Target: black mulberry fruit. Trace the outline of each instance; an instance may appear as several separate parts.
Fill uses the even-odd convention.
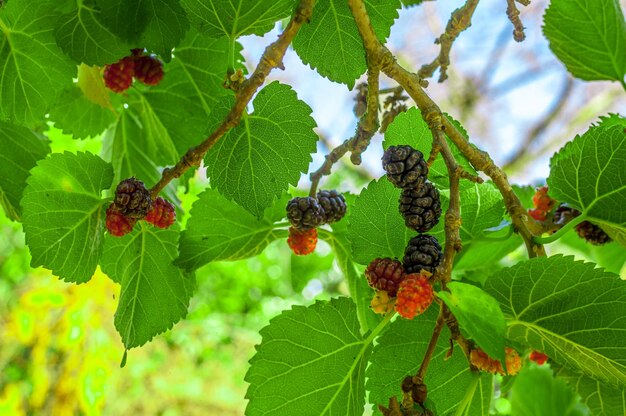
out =
[[[317,198],[319,205],[324,209],[324,223],[331,223],[341,220],[344,216],[346,212],[346,205],[344,196],[340,193],[334,190],[323,190],[317,193]]]
[[[386,291],[390,297],[395,297],[397,293],[399,285],[405,277],[405,273],[402,265],[399,261],[388,258],[375,258],[367,267],[365,271],[365,276],[367,277],[369,285],[375,289]]]
[[[419,273],[424,270],[432,274],[441,261],[442,256],[441,247],[436,238],[427,234],[421,234],[411,239],[406,247],[403,262],[404,269],[406,274]]]
[[[383,167],[387,174],[387,178],[397,187],[402,188],[414,188],[424,183],[426,180],[428,172],[428,167],[421,152],[407,145],[390,146],[385,152],[382,158]]]
[[[287,217],[290,222],[296,229],[305,230],[318,227],[324,223],[325,211],[315,198],[309,197],[296,197],[289,201],[286,208],[287,213]]]
[[[596,245],[603,245],[612,241],[609,235],[600,227],[588,221],[584,221],[574,227],[579,237],[584,239],[591,244]],[[574,218],[580,215],[581,212],[567,205],[562,203],[557,208],[554,213],[553,221],[555,225],[562,227]]]
[[[426,181],[423,185],[413,189],[409,188],[403,190],[399,200],[399,210],[405,221],[405,226],[421,233],[426,232],[433,228],[438,223],[442,211],[439,192],[431,182]]]
[[[152,203],[150,193],[146,188],[143,182],[133,177],[120,181],[116,189],[114,202],[119,211],[125,216],[129,218],[141,219],[145,217],[152,207]]]
[[[561,227],[568,223],[574,218],[580,215],[580,211],[570,207],[569,205],[562,203],[557,207],[554,213],[553,219],[553,223]]]
[[[589,243],[595,245],[603,245],[612,241],[611,237],[600,227],[588,221],[583,221],[575,227],[578,236],[584,239]]]

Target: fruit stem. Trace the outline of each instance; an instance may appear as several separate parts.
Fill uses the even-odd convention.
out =
[[[587,219],[586,213],[580,213],[582,214],[572,219],[555,233],[551,235],[545,237],[537,236],[533,237],[533,242],[540,244],[548,244],[554,242],[560,238],[570,230],[579,224]]]
[[[425,375],[433,354],[436,348],[438,341],[440,335],[442,331],[445,324],[444,309],[440,304],[440,309],[438,317],[429,343],[421,364],[415,376],[414,383],[416,380],[418,384],[423,383]]]

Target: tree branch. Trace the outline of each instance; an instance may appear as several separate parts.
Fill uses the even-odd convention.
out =
[[[150,190],[151,195],[154,199],[170,181],[183,175],[190,167],[199,165],[208,151],[225,133],[238,124],[243,113],[255,93],[264,81],[273,68],[283,68],[282,60],[287,49],[302,25],[308,22],[311,16],[316,0],[301,0],[294,13],[289,23],[278,39],[266,48],[255,70],[249,78],[242,83],[236,94],[236,101],[225,119],[208,138],[196,147],[189,149],[175,166],[163,170],[161,178]]]
[[[514,26],[513,37],[517,42],[522,42],[525,38],[524,27],[522,22],[519,16],[521,12],[518,10],[514,0],[507,0],[507,16],[513,25]],[[528,0],[517,0],[522,5],[527,6],[531,2]]]
[[[467,0],[463,6],[455,10],[452,14],[444,32],[435,42],[441,46],[439,55],[429,64],[423,65],[417,73],[422,79],[431,77],[436,69],[440,67],[440,75],[438,81],[441,83],[447,79],[447,69],[450,63],[450,53],[453,43],[459,35],[471,25],[471,19],[475,10],[479,0]]]
[[[378,129],[379,91],[379,85],[380,65],[378,61],[368,54],[366,57],[368,67],[367,96],[367,102],[366,113],[359,119],[354,136],[346,140],[340,145],[335,148],[325,157],[325,161],[319,169],[310,174],[311,185],[309,193],[310,197],[315,197],[318,185],[322,177],[331,173],[332,167],[335,163],[349,151],[351,151],[351,162],[355,165],[361,165],[361,155],[368,147],[371,139]]]
[[[531,219],[515,194],[504,172],[496,165],[488,154],[472,146],[463,135],[447,118],[443,117],[442,122],[443,128],[446,134],[474,167],[491,178],[503,197],[505,205],[512,219],[513,225],[525,242],[530,258],[546,254],[542,245],[532,242],[532,236],[541,232],[541,226]],[[420,109],[432,108],[441,113],[436,103],[427,94],[420,85],[420,78],[415,74],[409,72],[397,63],[389,50],[379,42],[371,25],[370,20],[362,0],[348,0],[350,6],[366,50],[371,54],[378,57],[381,63],[381,71],[401,85]]]

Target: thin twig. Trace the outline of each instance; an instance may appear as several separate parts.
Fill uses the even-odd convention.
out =
[[[572,78],[568,76],[561,92],[551,107],[546,113],[542,119],[537,122],[522,141],[517,151],[504,164],[502,168],[506,170],[523,158],[533,144],[540,138],[543,133],[562,112],[572,92],[574,83]]]
[[[326,155],[324,163],[315,171],[310,174],[311,185],[309,194],[311,197],[315,197],[319,183],[322,177],[330,174],[333,165],[350,150],[353,138],[349,138],[339,145]]]
[[[311,16],[316,0],[301,0],[288,25],[278,39],[266,48],[253,74],[243,82],[237,92],[235,102],[229,113],[221,124],[213,131],[209,137],[196,147],[189,149],[177,164],[171,168],[164,169],[161,178],[150,190],[151,195],[154,199],[170,181],[181,176],[192,166],[198,166],[208,151],[225,133],[238,124],[240,119],[248,104],[257,90],[261,86],[273,68],[283,68],[282,60],[287,49],[302,25],[308,22]]]
[[[354,139],[352,144],[350,161],[355,165],[361,165],[361,155],[367,148],[373,136],[378,129],[379,125],[378,119],[379,103],[379,84],[380,68],[379,63],[367,55],[368,70],[367,103],[367,109],[366,113],[359,121]]]
[[[434,353],[441,333],[445,324],[444,308],[445,306],[443,303],[440,307],[440,311],[430,340],[425,353],[421,364],[413,379],[413,384],[422,384],[424,380],[428,367]]]
[[[309,194],[312,198],[315,196],[320,181],[322,177],[331,173],[332,167],[342,157],[349,151],[351,152],[351,162],[355,165],[361,165],[361,155],[368,147],[371,139],[378,129],[379,91],[379,83],[380,67],[378,61],[367,55],[368,70],[367,95],[367,106],[366,113],[360,118],[354,135],[332,150],[329,154],[325,156],[325,161],[318,169],[309,175],[311,182]]]
[[[438,81],[441,83],[447,79],[447,69],[450,63],[450,53],[452,45],[458,36],[471,25],[471,19],[479,0],[467,0],[463,6],[455,10],[452,14],[444,32],[435,42],[441,45],[439,55],[429,64],[423,65],[417,73],[423,79],[431,77],[436,69],[440,67],[440,75]]]
[[[436,280],[441,282],[444,289],[447,282],[451,281],[451,274],[455,255],[462,250],[462,242],[460,236],[461,219],[460,206],[460,181],[462,169],[456,161],[443,132],[443,119],[445,118],[441,113],[438,108],[431,107],[422,110],[422,114],[424,119],[429,126],[433,136],[433,145],[438,147],[446,165],[448,172],[450,187],[449,191],[450,195],[449,205],[445,215],[445,222],[444,226],[445,234],[445,244],[443,256],[443,260],[435,275]]]
[[[442,122],[444,130],[446,134],[471,164],[478,170],[483,172],[490,177],[502,195],[507,210],[511,216],[514,227],[523,239],[530,257],[545,256],[545,251],[542,245],[533,242],[532,237],[541,231],[541,226],[530,218],[514,192],[505,174],[499,167],[495,165],[489,154],[472,146],[463,135],[447,118],[443,117]],[[392,54],[378,39],[371,25],[363,0],[347,0],[353,15],[365,47],[372,55],[377,56],[381,63],[381,71],[401,85],[420,109],[435,108],[440,112],[437,106],[420,85],[420,78],[415,74],[409,72],[396,62]]]
[[[514,27],[513,36],[514,40],[518,42],[522,42],[525,38],[524,27],[522,22],[519,16],[520,12],[517,8],[515,2],[516,0],[507,0],[507,16],[513,25]],[[531,1],[523,1],[517,0],[521,4],[527,6]]]

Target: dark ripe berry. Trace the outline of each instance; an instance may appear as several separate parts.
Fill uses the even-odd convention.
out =
[[[146,188],[143,182],[133,177],[121,181],[116,189],[114,202],[121,213],[130,218],[140,219],[145,217],[151,209],[152,203],[150,193]]]
[[[433,228],[438,223],[442,211],[439,192],[431,182],[427,181],[425,183],[413,189],[408,188],[403,190],[399,202],[399,209],[405,221],[405,226],[421,233],[426,232]]]
[[[400,188],[415,187],[425,182],[428,174],[428,167],[421,152],[407,145],[391,146],[385,151],[382,159],[383,167],[387,173],[387,177],[395,186]]]
[[[554,212],[553,221],[554,224],[562,227],[569,222],[574,218],[580,215],[580,211],[570,207],[568,204],[561,203]]]
[[[323,190],[317,193],[317,198],[318,202],[324,211],[324,223],[332,223],[340,220],[344,217],[347,208],[344,196],[335,190]]]
[[[411,239],[406,247],[403,259],[404,268],[406,273],[420,273],[424,270],[432,274],[441,261],[442,256],[441,247],[435,237],[427,234],[421,234]]]
[[[125,57],[115,63],[105,66],[103,77],[105,85],[114,92],[120,93],[128,89],[132,83],[132,80],[135,72],[135,60],[131,57]]]
[[[365,270],[365,274],[368,281],[369,285],[375,289],[385,291],[391,297],[395,297],[400,283],[404,279],[405,275],[402,265],[399,261],[388,258],[377,258],[370,263]]]
[[[148,213],[145,217],[144,220],[160,228],[168,228],[175,222],[176,216],[175,207],[168,201],[161,197],[157,197],[152,203],[152,207]]]
[[[307,255],[314,252],[318,240],[317,229],[315,228],[304,230],[299,230],[290,226],[289,231],[288,244],[295,255]]]
[[[131,232],[137,220],[132,218],[128,218],[121,213],[113,202],[106,211],[106,219],[105,224],[108,231],[112,236],[120,237],[127,234]]]
[[[577,234],[591,244],[596,245],[602,245],[612,241],[611,237],[600,227],[588,221],[583,221],[575,227]],[[566,204],[561,203],[557,208],[554,213],[553,221],[555,225],[562,227],[573,219],[581,214],[580,211],[570,207]]]
[[[595,245],[603,245],[612,241],[611,237],[600,227],[588,221],[583,221],[575,227],[575,229],[578,235],[589,243]]]
[[[324,223],[325,212],[316,199],[311,197],[296,197],[289,201],[286,208],[287,213],[287,217],[293,227],[302,230],[316,228]]]
[[[156,85],[160,83],[164,75],[162,62],[156,58],[151,56],[139,56],[135,57],[135,78],[146,85]]]

